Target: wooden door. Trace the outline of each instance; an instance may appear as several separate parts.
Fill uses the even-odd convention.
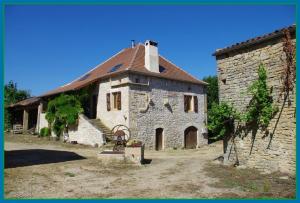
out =
[[[155,148],[157,150],[162,150],[163,144],[163,130],[162,128],[158,128],[157,130],[156,128],[156,132],[155,143],[156,141]]]
[[[192,126],[192,127],[187,128],[184,133],[184,137],[185,147],[187,149],[195,149],[197,146],[197,130],[196,128]]]

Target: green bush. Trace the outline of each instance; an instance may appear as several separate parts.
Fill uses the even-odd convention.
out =
[[[40,132],[40,136],[42,137],[46,137],[50,136],[51,132],[49,128],[47,127],[45,127],[41,129]]]
[[[222,139],[225,135],[233,130],[233,122],[235,119],[239,119],[239,113],[235,110],[233,106],[224,102],[219,103],[221,104],[214,103],[213,102],[212,107],[208,112],[208,123],[207,127],[210,132],[210,134],[214,136],[209,138],[211,139]]]
[[[61,95],[49,101],[46,114],[46,118],[54,133],[58,136],[60,136],[64,130],[67,130],[67,126],[75,124],[78,118],[78,115],[83,112],[80,101],[77,96],[71,95],[67,95],[61,94]]]

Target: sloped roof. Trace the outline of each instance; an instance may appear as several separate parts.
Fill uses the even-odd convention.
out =
[[[139,44],[132,48],[128,48],[124,49],[118,53],[85,74],[79,78],[63,86],[57,88],[42,95],[41,97],[48,96],[56,94],[73,90],[77,90],[94,82],[98,80],[126,72],[131,72],[146,75],[187,82],[192,83],[206,85],[207,83],[203,81],[199,80],[195,78],[172,63],[163,57],[159,55],[159,65],[165,68],[164,72],[159,73],[155,73],[150,71],[145,68],[144,59],[145,52],[145,48],[143,44]],[[116,66],[116,70],[112,72],[109,71]]]
[[[40,98],[38,97],[33,97],[26,99],[18,102],[14,104],[9,105],[8,107],[24,106],[31,105],[39,102],[40,100]]]
[[[235,44],[221,49],[217,49],[213,54],[213,56],[217,56],[220,55],[233,51],[240,49],[246,48],[266,41],[272,39],[283,36],[285,30],[289,30],[291,33],[295,33],[296,27],[295,23],[294,25],[289,26],[264,35],[260,36],[241,42]]]

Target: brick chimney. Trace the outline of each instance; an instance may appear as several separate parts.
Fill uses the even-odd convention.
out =
[[[159,61],[158,46],[157,48],[158,43],[150,40],[147,40],[145,43],[145,69],[146,67],[149,71],[159,73]]]

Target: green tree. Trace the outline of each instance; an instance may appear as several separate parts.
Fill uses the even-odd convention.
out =
[[[248,93],[252,94],[252,99],[247,107],[243,120],[248,124],[254,124],[263,129],[267,129],[266,128],[269,124],[271,120],[277,112],[279,107],[273,106],[273,100],[271,94],[272,89],[269,89],[267,85],[267,73],[263,65],[261,64],[258,69],[258,79],[252,83],[250,87],[248,89]]]
[[[80,101],[79,101],[78,97],[77,97],[73,95],[69,95],[61,94],[61,95],[57,97],[50,101],[49,101],[46,114],[46,118],[51,128],[55,133],[59,137],[63,132],[68,130],[68,126],[75,124],[79,114],[83,112]]]
[[[261,64],[258,69],[258,79],[253,82],[249,87],[247,92],[251,95],[251,99],[246,109],[242,114],[238,112],[230,105],[226,103],[222,102],[221,104],[213,103],[211,108],[208,112],[208,128],[210,137],[218,138],[222,138],[231,130],[233,130],[232,126],[234,121],[243,122],[244,124],[243,128],[252,128],[259,127],[264,130],[265,130],[274,116],[279,108],[273,105],[273,100],[271,94],[272,89],[269,89],[267,85],[267,74],[265,69],[263,65]],[[228,122],[231,120],[233,122]]]
[[[204,81],[208,83],[207,90],[207,106],[208,110],[212,108],[212,104],[214,103],[218,103],[219,102],[218,87],[218,80],[217,76],[206,76],[208,77],[204,77],[203,80]]]
[[[208,130],[210,131],[210,135],[209,133],[211,139],[218,139],[222,138],[228,134],[229,133],[233,131],[233,124],[234,120],[239,119],[240,117],[238,112],[230,105],[224,102],[219,103],[221,104],[213,103],[212,102],[212,107],[208,112]]]
[[[18,102],[22,100],[26,99],[30,97],[30,92],[27,90],[18,90],[17,85],[17,83],[12,82],[14,81],[9,81],[8,84],[5,84],[4,89],[4,108],[5,106],[4,115],[4,126],[5,130],[7,130],[11,128],[11,114],[7,108],[10,105]]]

